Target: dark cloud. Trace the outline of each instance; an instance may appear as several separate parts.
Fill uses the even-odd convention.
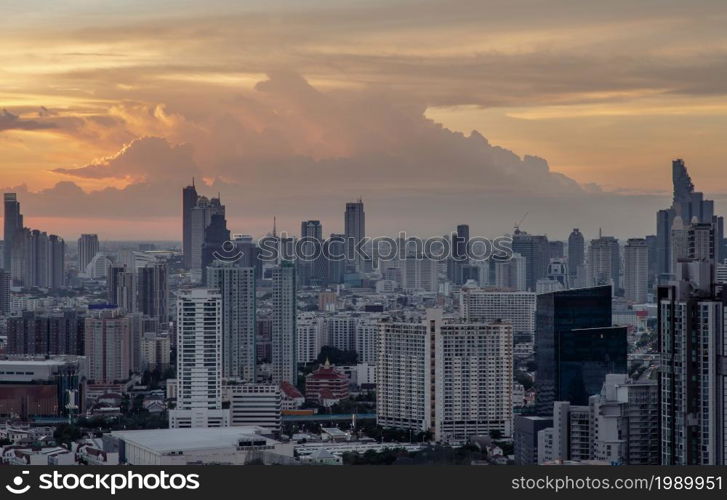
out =
[[[2,109],[0,112],[0,132],[6,130],[38,130],[54,128],[56,124],[23,119],[17,115],[12,113],[6,109]]]

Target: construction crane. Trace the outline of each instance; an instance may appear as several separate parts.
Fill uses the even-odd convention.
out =
[[[520,227],[525,220],[529,213],[529,212],[530,211],[526,212],[520,220],[520,221],[514,224],[514,228],[515,232],[519,232],[520,228]]]

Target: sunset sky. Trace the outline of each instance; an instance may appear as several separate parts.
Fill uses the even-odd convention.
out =
[[[0,188],[18,191],[28,225],[75,239],[82,232],[96,232],[106,239],[180,239],[180,189],[195,177],[202,194],[221,193],[232,232],[260,235],[269,229],[276,214],[280,227],[295,232],[302,219],[321,219],[326,233],[341,231],[344,202],[364,198],[369,233],[390,234],[403,230],[424,235],[440,234],[468,222],[476,233],[494,235],[507,231],[527,212],[524,229],[563,238],[576,226],[592,238],[602,226],[604,233],[626,238],[655,232],[655,210],[669,205],[671,159],[684,158],[697,188],[717,200],[720,213],[727,213],[727,11],[724,0],[649,0],[401,1],[397,0],[93,1],[0,1]]]

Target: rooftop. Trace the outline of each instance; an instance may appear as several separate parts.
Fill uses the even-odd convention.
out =
[[[111,435],[125,441],[156,452],[163,452],[231,447],[236,445],[239,440],[248,438],[265,439],[269,444],[277,442],[262,435],[265,429],[255,426],[246,426],[242,427],[205,428],[183,429],[159,429],[124,431],[113,431]]]

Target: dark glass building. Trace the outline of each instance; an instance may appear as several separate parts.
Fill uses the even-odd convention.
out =
[[[539,415],[552,415],[554,401],[567,401],[576,405],[588,404],[588,397],[599,392],[607,373],[627,373],[627,336],[625,327],[612,327],[611,286],[598,287],[568,290],[538,295],[537,302],[535,346],[537,367],[536,380],[537,395],[536,408]]]

